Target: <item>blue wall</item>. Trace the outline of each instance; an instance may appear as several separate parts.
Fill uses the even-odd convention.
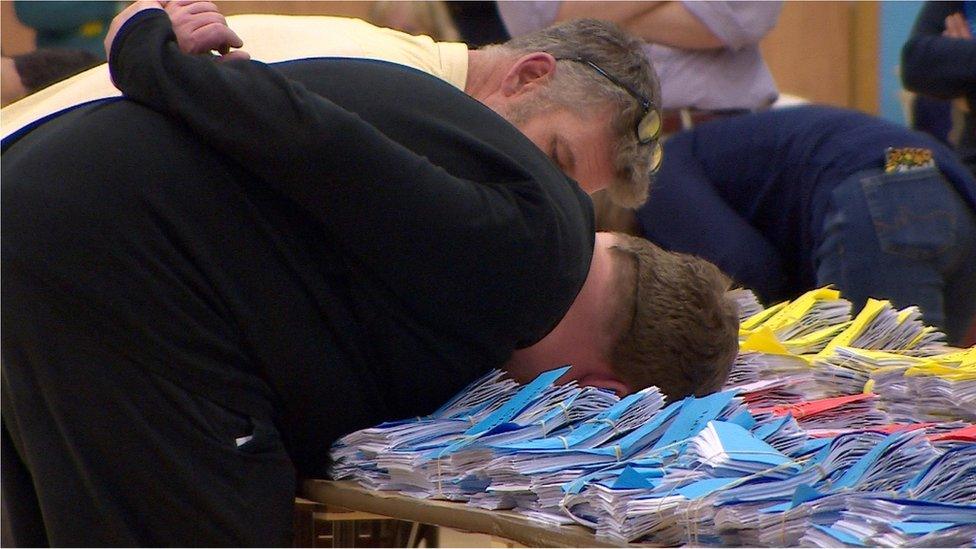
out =
[[[923,3],[919,1],[895,1],[887,0],[880,3],[879,69],[880,73],[879,83],[880,89],[879,100],[880,116],[886,119],[904,124],[906,123],[899,95],[902,88],[898,71],[900,60],[900,52],[909,35],[915,19]]]

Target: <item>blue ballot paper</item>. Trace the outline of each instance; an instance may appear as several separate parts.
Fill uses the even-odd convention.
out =
[[[898,521],[890,523],[890,526],[906,534],[915,535],[922,535],[945,529],[951,527],[955,526],[959,523],[951,522],[912,522]]]
[[[515,381],[507,378],[507,374],[501,370],[495,369],[471,383],[431,414],[428,418],[450,418],[461,410],[469,416],[474,409],[483,407],[491,403],[493,397],[501,396],[515,389],[518,385]]]
[[[757,427],[753,433],[757,437],[764,440],[783,427],[791,418],[791,416],[787,414],[772,422]]]
[[[859,481],[870,466],[890,447],[902,437],[903,433],[897,433],[888,436],[865,455],[852,466],[832,485],[832,489],[840,489],[849,488],[853,486]]]
[[[746,429],[752,429],[757,423],[756,418],[747,410],[743,410],[728,420],[730,422],[741,426]]]
[[[722,451],[730,462],[741,461],[757,462],[771,467],[794,463],[789,458],[739,425],[730,422],[712,421],[707,424],[716,434]],[[799,469],[798,464],[793,469]]]
[[[805,455],[814,453],[823,450],[823,448],[827,447],[833,442],[834,438],[832,437],[827,437],[823,438],[810,438],[797,453],[799,455]]]
[[[653,489],[655,485],[646,477],[640,473],[634,468],[630,466],[626,466],[622,471],[615,481],[612,486],[613,489],[631,489],[642,488]]]
[[[958,524],[976,524],[976,502],[965,504],[960,504],[881,497],[870,499],[861,498],[855,502],[873,510],[878,514],[888,513],[904,521],[915,522],[933,521],[938,522],[952,522]]]
[[[685,497],[690,500],[695,500],[709,495],[721,489],[729,487],[737,482],[741,482],[741,477],[735,477],[729,478],[721,477],[719,478],[710,478],[697,481],[685,486],[675,489],[675,492]]]
[[[538,376],[531,382],[518,391],[505,405],[467,430],[463,435],[472,436],[484,433],[501,424],[509,421],[525,408],[528,404],[560,377],[570,370],[570,366],[566,366],[543,373]]]
[[[901,495],[915,499],[956,503],[976,502],[976,444],[966,444],[946,451],[923,468],[911,479],[907,482],[900,492]]]
[[[861,540],[845,532],[825,526],[815,525],[813,527],[842,543],[847,545],[851,545],[859,547],[864,547],[865,545]]]
[[[627,465],[622,466],[615,464],[606,466],[579,477],[574,482],[581,486],[591,484],[600,484],[615,489],[629,489],[636,488],[629,483],[649,483],[654,487],[658,486],[661,478],[665,472],[661,460],[654,458],[644,458],[630,460]],[[562,489],[569,490],[568,483]],[[624,479],[624,472],[629,470],[628,474]]]
[[[499,408],[479,421],[464,432],[463,437],[450,445],[429,451],[425,457],[429,459],[435,459],[443,457],[470,445],[479,437],[509,422],[520,413],[543,393],[552,386],[555,381],[569,370],[571,366],[566,366],[542,373],[531,382],[520,389]]]
[[[617,442],[622,454],[630,455],[635,450],[645,446],[655,439],[654,437],[661,428],[674,418],[677,412],[684,406],[687,399],[672,403],[659,412],[649,421],[644,425],[625,436]]]
[[[689,439],[701,431],[708,422],[718,418],[721,413],[732,401],[735,396],[735,391],[724,391],[700,398],[690,397],[686,398],[678,416],[653,447],[656,450]],[[672,450],[677,453],[679,448]]]
[[[501,449],[514,451],[527,450],[566,449],[577,448],[601,433],[613,430],[617,421],[641,400],[653,395],[650,391],[657,392],[657,388],[651,388],[631,394],[622,399],[611,407],[583,423],[564,436],[555,436],[529,441],[500,445]]]

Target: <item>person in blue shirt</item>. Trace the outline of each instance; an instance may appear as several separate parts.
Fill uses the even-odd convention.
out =
[[[764,300],[786,300],[817,286],[833,284],[858,307],[869,297],[889,299],[897,306],[919,305],[927,322],[945,329],[950,341],[959,342],[976,313],[976,181],[952,150],[928,136],[859,112],[823,106],[806,106],[774,110],[709,122],[673,136],[665,145],[665,159],[646,204],[637,213],[639,229],[645,237],[671,250],[695,254],[712,261],[739,283],[756,291]],[[886,172],[886,158],[906,149],[924,149],[898,167]],[[930,151],[933,162],[916,161]]]

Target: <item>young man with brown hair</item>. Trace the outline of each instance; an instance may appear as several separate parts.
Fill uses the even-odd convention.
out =
[[[575,302],[559,325],[536,345],[514,351],[504,368],[518,380],[527,382],[540,373],[567,364],[574,367],[565,377],[581,383],[609,388],[621,395],[656,385],[671,401],[691,395],[703,396],[721,389],[738,349],[738,317],[735,304],[725,296],[731,281],[712,264],[694,256],[666,251],[644,239],[619,233],[599,232],[589,275]]]
[[[725,296],[732,282],[714,265],[698,257],[666,251],[644,239],[618,233],[615,250],[637,264],[636,282],[633,286],[634,296],[627,296],[634,305],[634,315],[612,353],[614,369],[628,385],[635,388],[655,385],[672,400],[689,395],[703,396],[721,389],[727,378],[728,371],[738,351],[738,312],[735,304]]]

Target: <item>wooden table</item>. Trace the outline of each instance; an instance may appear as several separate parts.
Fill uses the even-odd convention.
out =
[[[371,517],[380,516],[495,536],[529,547],[615,547],[613,543],[596,538],[591,530],[578,525],[556,526],[546,525],[511,511],[493,511],[471,507],[461,503],[433,500],[416,499],[390,492],[382,492],[367,490],[354,483],[319,480],[306,480],[302,487],[302,497],[325,506],[327,512],[334,512],[335,508],[366,514]]]

